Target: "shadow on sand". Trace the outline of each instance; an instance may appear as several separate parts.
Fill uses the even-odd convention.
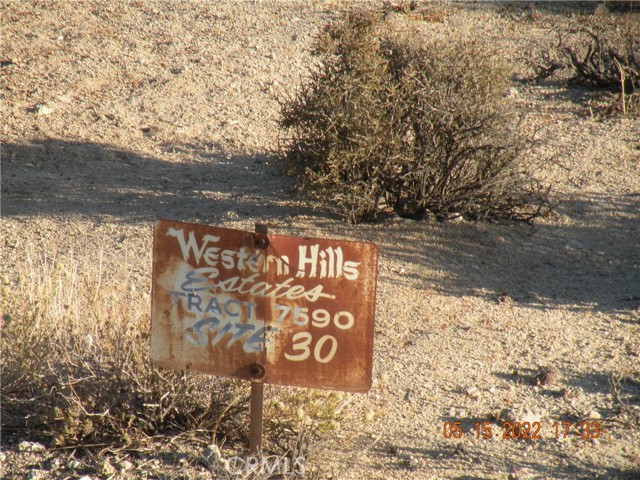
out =
[[[437,448],[425,448],[410,446],[389,445],[375,449],[381,458],[386,458],[385,467],[398,471],[405,471],[408,478],[438,477],[442,479],[449,476],[451,468],[458,468],[462,465],[468,465],[469,474],[453,477],[457,480],[484,480],[495,477],[497,472],[510,472],[509,478],[521,478],[520,472],[526,472],[525,478],[533,473],[535,477],[573,480],[604,479],[632,480],[637,478],[638,471],[598,466],[588,460],[568,460],[566,454],[558,448],[555,439],[542,439],[535,442],[536,448],[544,448],[556,459],[550,464],[543,464],[527,458],[526,452],[532,445],[526,441],[514,442],[514,448],[521,448],[523,455],[516,461],[505,461],[504,457],[488,454],[481,442],[473,444],[467,441],[443,440]],[[440,466],[436,469],[424,470],[418,465],[421,458],[427,459]],[[495,423],[494,430],[501,430]],[[463,431],[470,431],[463,424]]]
[[[497,299],[502,295],[520,304],[542,309],[559,308],[627,313],[640,307],[640,194],[606,195],[585,193],[565,200],[558,210],[568,222],[543,222],[533,227],[524,224],[454,223],[431,223],[407,221],[394,225],[394,235],[379,234],[388,224],[365,229],[381,243],[381,255],[423,268],[413,268],[411,274],[390,278],[391,282],[433,287],[442,293],[453,296],[474,295]],[[265,155],[227,155],[219,145],[171,145],[166,148],[190,160],[179,162],[166,161],[103,145],[56,140],[4,145],[2,152],[2,215],[6,217],[64,216],[77,215],[92,218],[106,218],[126,223],[154,222],[158,217],[212,224],[228,219],[285,218],[300,215],[314,216],[320,228],[339,218],[328,206],[293,198],[290,183],[279,174],[276,158]],[[446,278],[434,276],[440,271],[448,272]],[[621,321],[637,321],[623,315]]]
[[[399,233],[394,244],[386,245],[382,253],[394,256],[408,264],[415,263],[429,266],[423,273],[418,272],[395,278],[395,282],[420,282],[432,285],[439,292],[457,296],[468,295],[485,296],[495,301],[506,300],[539,309],[565,308],[578,311],[585,310],[628,313],[640,307],[640,194],[613,195],[585,194],[564,200],[557,210],[562,215],[560,222],[541,222],[533,226],[522,224],[455,223],[433,224],[425,228],[407,222],[406,234]],[[410,239],[420,227],[427,233],[423,244],[416,247]],[[436,277],[437,271],[447,271],[447,278]],[[630,318],[620,318],[624,321],[638,322]]]
[[[309,213],[313,210],[304,203],[292,200],[291,187],[279,174],[272,158],[267,155],[229,155],[224,153],[219,145],[209,145],[205,152],[201,145],[165,145],[166,151],[188,156],[192,160],[188,163],[167,161],[104,145],[50,139],[42,141],[3,145],[3,165],[2,187],[3,197],[2,214],[6,216],[65,215],[77,215],[89,217],[106,217],[126,223],[151,222],[158,218],[166,218],[214,223],[226,215],[254,217],[270,216],[272,208],[277,207],[281,216]]]

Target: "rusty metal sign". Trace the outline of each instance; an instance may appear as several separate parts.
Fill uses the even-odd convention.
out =
[[[156,366],[195,371],[268,383],[359,392],[369,391],[371,384],[373,339],[378,248],[370,243],[273,235],[164,220],[158,220],[154,232],[152,312],[151,321],[151,359]]]

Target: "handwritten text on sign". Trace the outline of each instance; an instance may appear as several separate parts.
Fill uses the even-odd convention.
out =
[[[263,365],[266,371],[265,382],[365,392],[370,387],[377,260],[377,248],[372,244],[322,239],[312,239],[270,235],[267,249],[255,248],[253,233],[176,222],[160,221],[156,225],[154,240],[154,268],[151,354],[155,364],[171,368],[188,369],[249,379],[251,364]]]

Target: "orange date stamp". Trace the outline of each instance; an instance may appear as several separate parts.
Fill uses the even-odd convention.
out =
[[[504,421],[498,431],[493,431],[496,426],[491,422],[485,421],[483,422],[475,422],[473,426],[468,433],[475,434],[475,437],[481,439],[490,439],[495,437],[510,440],[539,440],[543,438],[552,438],[559,439],[568,437],[572,431],[577,432],[582,439],[598,439],[602,434],[602,426],[601,422],[595,421],[583,421],[575,423],[565,421],[553,423],[551,430],[544,435],[542,431],[542,425],[538,421],[530,422]],[[461,421],[448,421],[443,424],[443,436],[447,439],[461,439],[464,433]]]

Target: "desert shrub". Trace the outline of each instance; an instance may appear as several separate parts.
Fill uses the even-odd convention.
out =
[[[640,93],[640,21],[636,14],[631,13],[626,15],[601,17],[595,16],[581,17],[558,29],[559,40],[554,47],[540,51],[535,60],[529,62],[535,72],[533,78],[538,81],[548,78],[561,71],[569,72],[569,79],[571,83],[599,89],[616,89],[620,92],[619,103],[623,113],[632,112],[640,113],[640,102],[637,97]]]
[[[374,13],[352,13],[345,18],[330,24],[319,38],[313,52],[320,62],[296,96],[282,102],[281,126],[291,134],[284,150],[287,172],[295,177],[301,190],[322,199],[336,202],[351,221],[373,220],[383,209],[390,209],[403,216],[417,218],[432,215],[439,219],[461,216],[472,219],[503,217],[530,220],[548,206],[546,191],[525,172],[521,160],[530,143],[518,131],[518,117],[506,98],[510,71],[505,60],[479,41],[455,38],[428,41]]]

